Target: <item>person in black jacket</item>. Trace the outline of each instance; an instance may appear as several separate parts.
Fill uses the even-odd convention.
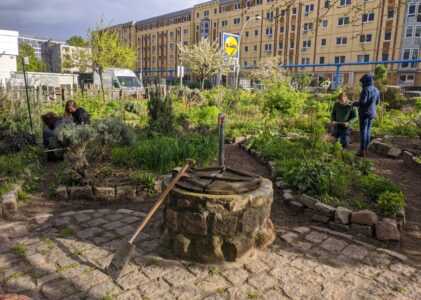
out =
[[[65,106],[65,110],[67,114],[71,114],[73,120],[75,124],[79,125],[90,124],[90,117],[86,110],[82,108],[77,106],[76,102],[72,100],[68,100],[70,101],[67,101]]]
[[[45,148],[49,149],[53,149],[54,147],[50,144],[50,140],[54,135],[54,130],[61,126],[61,125],[70,123],[72,122],[61,117],[59,117],[53,112],[49,112],[41,116],[41,118],[45,126],[44,130],[43,131],[43,144]]]

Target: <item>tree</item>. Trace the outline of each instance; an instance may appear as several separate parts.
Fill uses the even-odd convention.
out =
[[[92,66],[92,59],[91,52],[89,48],[85,48],[77,47],[65,52],[63,55],[63,59],[62,64],[63,68],[63,72],[68,72],[73,73],[73,69],[77,69],[77,72],[82,73],[87,73]]]
[[[179,44],[180,54],[183,65],[190,69],[190,70],[201,82],[202,90],[204,86],[205,79],[212,75],[220,73],[224,74],[228,73],[231,68],[232,64],[219,47],[217,41],[212,44],[206,39],[202,39],[199,43],[190,47]]]
[[[84,48],[88,47],[88,42],[83,39],[83,37],[74,35],[76,36],[73,36],[71,37],[65,42],[72,46],[80,47],[84,47]]]
[[[39,59],[35,56],[35,53],[33,47],[26,43],[21,42],[23,43],[19,43],[19,56],[22,57],[28,57],[29,59],[29,63],[26,67],[26,71],[35,72],[41,72],[45,70],[45,64]],[[18,71],[23,71],[22,60],[21,58],[18,58]]]
[[[281,60],[277,57],[267,57],[260,60],[258,64],[256,70],[255,68],[251,74],[252,79],[262,82],[267,85],[278,84],[283,83],[288,80],[287,76],[285,74],[285,69],[280,68]]]
[[[108,68],[121,68],[134,69],[136,62],[136,50],[121,43],[117,33],[106,29],[103,19],[101,19],[97,24],[94,29],[88,29],[89,43],[91,50],[92,60],[94,71],[97,72],[100,78],[102,94],[105,100],[105,97],[103,83],[103,72]]]

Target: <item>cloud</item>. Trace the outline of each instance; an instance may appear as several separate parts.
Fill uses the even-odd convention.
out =
[[[88,28],[93,27],[98,20],[103,16],[106,21],[112,21],[112,24],[116,24],[144,19],[190,7],[204,1],[192,0],[160,0],[156,1],[136,0],[125,0],[121,1],[113,0],[41,0],[0,0],[0,29],[18,30],[21,33],[40,36],[45,36],[60,39],[66,39],[73,35],[85,35]]]

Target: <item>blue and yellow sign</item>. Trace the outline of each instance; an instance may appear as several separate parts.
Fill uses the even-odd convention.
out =
[[[224,51],[225,54],[230,58],[235,59],[239,59],[239,47],[240,39],[239,35],[236,35],[228,33],[223,33],[222,36],[222,44]]]

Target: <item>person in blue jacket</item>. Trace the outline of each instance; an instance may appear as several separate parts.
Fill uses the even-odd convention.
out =
[[[380,94],[378,89],[374,85],[374,77],[368,74],[364,74],[360,80],[362,85],[362,89],[359,101],[353,103],[353,107],[358,107],[359,113],[360,135],[360,148],[358,152],[357,151],[357,156],[366,157],[367,155],[367,151],[371,138],[371,130],[376,113],[376,108],[380,101]]]

